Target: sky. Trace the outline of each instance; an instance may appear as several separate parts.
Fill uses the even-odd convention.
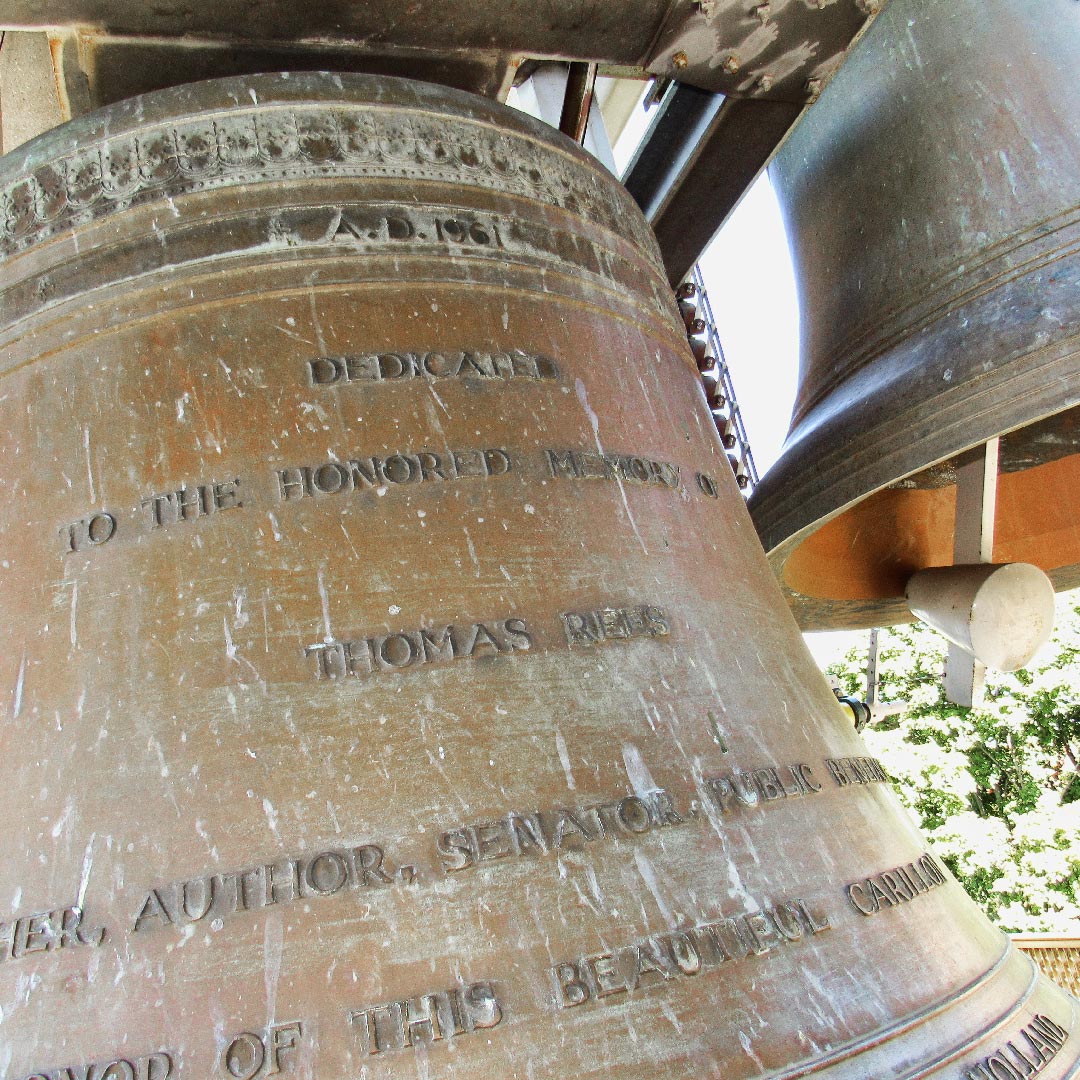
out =
[[[759,473],[763,474],[778,456],[788,429],[795,392],[799,351],[799,312],[792,265],[780,209],[766,174],[752,187],[699,261]]]

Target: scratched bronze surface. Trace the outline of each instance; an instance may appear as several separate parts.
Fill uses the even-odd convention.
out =
[[[0,468],[3,723],[0,762],[0,1074],[13,1080],[200,1080],[226,1078],[841,1077],[1064,1077],[1078,1057],[1075,1008],[986,922],[913,830],[807,654],[758,545],[712,423],[649,230],[622,189],[574,146],[529,119],[461,93],[386,79],[295,75],[198,84],[113,107],[49,134],[1,162]]]

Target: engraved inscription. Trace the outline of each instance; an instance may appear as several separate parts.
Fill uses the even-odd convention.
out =
[[[438,380],[455,378],[506,381],[514,379],[557,380],[560,375],[559,368],[551,358],[514,349],[507,351],[449,351],[397,352],[319,357],[305,362],[310,383],[315,386],[338,385],[355,382],[399,382],[414,379]]]
[[[317,643],[304,648],[304,655],[314,658],[317,679],[335,679],[350,676],[360,677],[381,672],[389,672],[436,663],[444,663],[463,658],[513,654],[530,648],[532,641],[526,622],[518,617],[463,625],[448,625],[397,632],[341,642]]]
[[[939,866],[929,854],[925,854],[916,861],[872,876],[846,886],[846,892],[851,903],[861,914],[870,916],[886,908],[909,902],[939,886],[946,884],[947,879]]]
[[[349,1016],[366,1055],[378,1055],[388,1051],[427,1046],[498,1026],[503,1018],[503,1009],[494,986],[489,981],[466,985],[349,1012]]]
[[[63,526],[59,531],[65,542],[65,552],[76,552],[107,543],[115,535],[117,528],[117,520],[112,514],[102,511]]]
[[[172,1080],[175,1075],[173,1069],[173,1056],[170,1052],[160,1051],[148,1055],[131,1058],[116,1058],[107,1061],[39,1070],[27,1075],[24,1080],[109,1080]]]
[[[696,483],[700,491],[707,496],[714,499],[719,498],[719,492],[714,478],[708,474],[697,472],[695,476]]]
[[[500,448],[431,451],[399,451],[384,456],[336,457],[314,464],[275,468],[272,472],[273,493],[257,494],[261,485],[238,477],[227,481],[201,483],[147,496],[122,516],[100,509],[59,528],[64,554],[86,551],[104,545],[120,532],[121,519],[152,530],[219,514],[225,510],[255,506],[267,498],[288,504],[369,490],[382,494],[389,488],[473,478],[501,477],[518,468],[529,456]],[[594,478],[679,490],[682,467],[637,456],[544,450],[544,462],[549,475],[567,478]],[[329,372],[351,358],[324,357],[307,362]],[[315,366],[312,378],[329,381],[332,376]],[[709,485],[697,484],[700,493],[709,498]],[[517,376],[495,373],[494,378],[521,376],[520,363]],[[549,378],[538,365],[536,378]],[[840,759],[846,763],[869,759]],[[539,365],[541,358],[527,358]]]
[[[662,788],[640,795],[633,795],[589,806],[530,811],[526,813],[512,812],[498,819],[467,825],[444,832],[435,842],[442,869],[448,872],[457,872],[485,863],[506,859],[541,855],[566,849],[579,849],[585,844],[608,838],[633,838],[666,826],[681,824],[687,819],[675,810],[672,796]]]
[[[679,488],[681,470],[680,466],[632,455],[612,454],[582,451],[545,449],[544,452],[551,476],[556,478],[599,479],[636,484],[651,484],[673,489]]]
[[[261,1033],[242,1032],[231,1039],[222,1056],[221,1063],[224,1071],[237,1080],[254,1080],[265,1067],[267,1076],[275,1075],[283,1071],[291,1064],[303,1034],[302,1024],[298,1021],[271,1025]]]
[[[105,929],[99,926],[91,928],[84,925],[84,913],[81,907],[72,906],[47,912],[33,914],[7,922],[0,922],[0,962],[12,959],[18,959],[26,955],[79,946],[99,947],[105,937]]]
[[[289,858],[240,870],[174,882],[150,890],[134,921],[133,930],[139,932],[167,925],[182,926],[206,920],[218,920],[241,912],[259,910],[275,904],[285,904],[304,899],[332,896],[342,891],[384,887],[395,882],[410,883],[415,875],[414,867],[401,867],[392,874],[381,846],[368,844],[349,849],[327,850],[311,856]]]
[[[238,490],[241,484],[240,477],[230,481],[201,484],[190,487],[183,486],[178,490],[152,495],[142,499],[140,505],[147,513],[147,519],[152,529],[177,523],[190,521],[229,509],[239,508],[243,506]]]
[[[821,791],[821,785],[816,781],[811,767],[803,762],[781,767],[772,766],[749,771],[733,770],[723,775],[704,779],[703,784],[715,808],[722,813],[729,813],[738,807],[755,807],[762,803],[788,798],[795,798]]]
[[[332,228],[332,240],[361,246],[388,241],[425,241],[463,246],[500,248],[505,247],[497,218],[491,215],[457,214],[413,208],[406,212],[395,208],[389,213],[377,207],[352,206],[347,209],[338,209]]]
[[[805,900],[796,899],[765,910],[757,910],[671,932],[653,935],[620,949],[582,956],[552,967],[556,1003],[564,1009],[616,995],[621,995],[683,977],[693,977],[727,962],[764,954],[832,928],[827,916],[812,912]]]
[[[837,784],[842,787],[851,784],[865,784],[877,782],[890,783],[889,778],[881,765],[876,759],[869,757],[848,757],[837,759],[825,759],[825,765]]]
[[[610,242],[554,227],[526,216],[486,214],[438,205],[396,204],[360,201],[347,204],[278,208],[264,225],[267,241],[276,246],[350,247],[364,255],[402,250],[412,256],[431,258],[446,253],[473,258],[496,257],[503,266],[509,260],[532,265],[554,258],[562,268],[569,267],[615,284],[626,299],[644,300],[647,307],[666,318],[670,312],[670,298],[657,288],[658,281],[646,266],[617,257]],[[260,229],[258,215],[248,219],[253,229]]]
[[[628,608],[606,608],[585,612],[567,612],[560,615],[568,645],[592,645],[611,640],[624,640],[637,637],[654,637],[665,636],[670,633],[670,623],[663,609],[654,605],[642,605]]]
[[[494,863],[584,849],[595,842],[636,843],[657,830],[699,824],[704,817],[717,829],[720,817],[818,793],[823,789],[809,763],[795,762],[700,777],[694,790],[700,798],[659,788],[577,805],[509,812],[494,819],[463,824],[437,835],[433,860],[393,866],[379,845],[369,844],[290,857],[237,870],[179,880],[147,890],[135,918],[125,921],[132,933],[210,922],[217,929],[230,916],[365,889],[422,884],[436,875],[448,875]],[[116,930],[86,923],[83,908],[74,906],[0,922],[0,963],[77,946],[97,947]],[[847,886],[848,897],[864,915],[900,903],[945,882],[944,874],[928,855],[914,863]],[[421,631],[408,642],[426,641],[444,659],[453,659],[454,649],[474,650],[479,642],[495,655],[502,637],[512,650],[528,648],[528,635],[523,619]],[[265,1036],[242,1032],[232,1059],[241,1072],[259,1055],[252,1040],[261,1037],[267,1064],[290,1048],[269,1028]],[[406,644],[392,641],[388,655],[394,657]],[[379,649],[395,634],[371,639]]]
[[[277,470],[278,493],[283,502],[292,502],[305,498],[335,495],[394,486],[453,480],[469,477],[488,477],[504,475],[512,469],[512,460],[504,449],[479,450],[461,450],[441,452],[395,453],[382,458],[373,456]]]
[[[578,849],[601,840],[634,841],[657,829],[682,825],[700,818],[703,809],[696,799],[677,807],[674,795],[663,788],[627,795],[599,803],[509,813],[497,819],[463,825],[443,832],[435,842],[439,861],[444,872],[454,873],[488,863]],[[744,772],[736,771],[702,780],[703,793],[717,813],[728,814],[742,807],[753,808],[770,802],[813,794],[821,790],[808,763],[798,763],[786,766],[772,766]]]
[[[1068,1032],[1054,1021],[1042,1014],[1036,1014],[1014,1039],[1008,1041],[976,1065],[965,1070],[964,1077],[968,1080],[1024,1080],[1041,1072],[1063,1046],[1068,1037]]]

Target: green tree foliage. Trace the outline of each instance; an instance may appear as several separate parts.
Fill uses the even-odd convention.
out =
[[[889,718],[864,734],[871,749],[893,778],[901,800],[920,824],[935,851],[984,910],[1005,932],[1080,932],[1080,591],[1059,597],[1056,634],[1027,669],[1010,674],[988,673],[985,705],[969,710],[947,702],[941,678],[947,642],[922,623],[881,631],[879,650],[880,701],[910,701],[911,709],[901,716]],[[865,696],[866,649],[853,651],[827,671],[833,682],[854,696]]]

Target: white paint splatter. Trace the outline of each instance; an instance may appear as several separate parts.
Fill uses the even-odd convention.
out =
[[[89,425],[86,425],[83,431],[83,444],[86,456],[87,471],[90,496],[90,503],[97,503],[96,492],[92,472]]]
[[[677,921],[660,892],[660,885],[653,866],[650,860],[639,850],[635,852],[635,862],[639,873],[653,897],[665,921],[670,929],[676,929]]]
[[[78,906],[82,908],[85,903],[85,897],[93,865],[93,847],[97,833],[92,832],[86,847],[84,855],[77,899]]]
[[[560,760],[566,777],[567,785],[570,790],[576,790],[576,784],[572,774],[571,764],[565,741],[560,729],[556,727],[556,745]]]
[[[264,797],[262,801],[262,806],[271,830],[277,837],[278,833],[277,828],[278,816],[275,808],[270,800]]]
[[[17,718],[21,711],[26,665],[26,655],[24,650],[21,659],[14,693],[13,718]]]
[[[74,811],[74,807],[73,803],[69,801],[65,807],[63,812],[54,824],[51,831],[52,838],[57,840],[63,831],[66,824],[73,817]]]
[[[623,762],[628,777],[636,795],[640,797],[658,789],[639,749],[634,744],[624,743],[622,749]]]
[[[324,626],[324,643],[332,643],[334,640],[330,620],[328,594],[325,586],[324,577],[324,566],[320,565],[317,574],[317,582],[320,596]]]
[[[467,528],[464,528],[463,530],[470,557],[474,567],[476,579],[481,577],[481,569],[472,540]]]
[[[264,976],[266,992],[267,1018],[266,1022],[268,1027],[274,1023],[276,1014],[276,994],[281,966],[283,946],[283,933],[280,916],[275,915],[267,919],[264,937]]]
[[[576,395],[590,421],[594,434],[594,438],[598,453],[603,454],[604,452],[599,433],[599,419],[589,404],[587,398],[587,391],[583,382],[580,378],[575,381]],[[616,473],[615,480],[619,487],[621,497],[627,517],[636,538],[645,554],[649,554],[647,547],[638,529],[629,504],[622,479]]]

